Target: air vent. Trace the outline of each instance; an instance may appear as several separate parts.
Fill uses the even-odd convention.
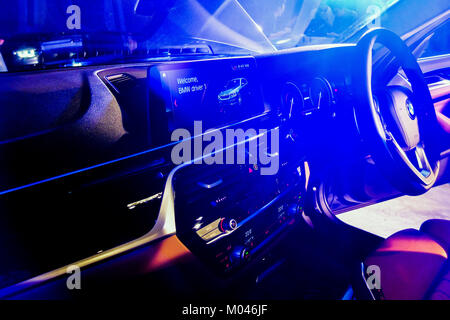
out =
[[[116,92],[119,93],[124,90],[126,90],[132,88],[135,84],[135,78],[128,74],[124,73],[119,73],[121,74],[117,74],[106,76],[106,78],[109,83]]]
[[[193,55],[197,55],[214,54],[210,46],[204,45],[198,45],[194,46],[179,46],[163,47],[155,49],[141,50],[135,52],[134,55],[145,56],[180,56]]]

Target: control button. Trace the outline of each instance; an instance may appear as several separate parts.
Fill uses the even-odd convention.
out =
[[[210,233],[218,228],[221,222],[221,219],[219,218],[198,230],[195,232],[202,238],[209,233]]]
[[[220,222],[218,227],[221,232],[232,231],[236,229],[238,225],[237,221],[234,219],[223,218]]]
[[[217,237],[223,233],[218,229],[214,229],[214,230],[202,236],[202,238],[204,241],[208,241],[213,239]]]
[[[250,258],[250,253],[249,249],[245,248],[242,253],[243,257],[244,262],[245,261],[248,261]]]
[[[248,248],[241,246],[236,246],[232,251],[232,252],[230,257],[233,264],[239,264],[248,261],[250,258],[250,252]]]
[[[293,216],[296,215],[299,211],[299,205],[297,204],[293,204],[289,205],[289,206],[287,211],[289,216]]]

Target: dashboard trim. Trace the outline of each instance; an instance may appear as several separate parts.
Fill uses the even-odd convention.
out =
[[[173,176],[178,169],[182,168],[186,164],[182,164],[171,171],[167,179],[164,190],[162,202],[156,223],[152,229],[148,233],[141,237],[121,245],[65,266],[32,278],[6,288],[0,289],[0,297],[6,297],[62,276],[66,275],[69,267],[74,265],[83,268],[102,261],[112,257],[148,244],[152,242],[176,234],[175,220],[174,203],[174,195],[172,181]]]
[[[156,222],[152,229],[146,234],[136,239],[86,258],[18,283],[11,286],[0,289],[0,298],[4,298],[18,293],[62,276],[66,275],[68,268],[75,265],[81,269],[137,248],[176,234],[174,201],[173,178],[177,171],[187,166],[195,164],[197,159],[192,160],[179,165],[172,169],[169,174],[166,181],[162,197],[162,201]],[[254,139],[258,139],[263,133],[217,151],[221,152]],[[120,158],[112,161],[78,171],[84,171],[111,163],[120,161]],[[237,123],[243,123],[267,115],[263,113]],[[169,146],[167,145],[144,151],[139,154],[143,154]],[[214,130],[221,130],[232,125],[228,125]],[[126,157],[122,159],[130,158],[139,155],[135,154]],[[205,154],[201,158],[209,157],[213,154]],[[265,135],[279,127],[268,130]],[[56,179],[63,176],[59,176],[52,179]],[[169,145],[179,143],[175,142]],[[77,173],[73,171],[71,174]]]

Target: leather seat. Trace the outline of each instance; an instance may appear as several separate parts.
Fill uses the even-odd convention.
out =
[[[415,300],[424,299],[450,299],[450,264],[448,258],[450,251],[450,220],[436,220],[425,221],[419,230],[409,229],[398,232],[386,239],[365,261],[365,267],[373,265],[378,266],[380,271],[380,281],[381,289],[376,292],[376,296],[381,298],[398,300],[409,299]]]

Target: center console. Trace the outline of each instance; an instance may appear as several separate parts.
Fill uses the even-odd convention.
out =
[[[284,139],[278,141],[280,150],[272,156],[278,157],[279,168],[275,174],[267,175],[262,174],[259,164],[195,164],[185,165],[175,171],[173,182],[176,231],[179,238],[194,254],[218,273],[224,275],[232,274],[246,265],[270,243],[300,218],[303,208],[302,199],[307,177],[304,162],[295,145],[290,145]],[[278,126],[277,120],[265,115],[265,111],[255,58],[239,58],[163,64],[149,68],[150,100],[161,107],[151,109],[161,113],[150,118],[166,120],[151,124],[159,134],[151,135],[155,138],[165,131],[170,136],[178,127],[193,132],[193,122],[201,120],[205,129],[215,128],[223,131],[227,128],[272,130]],[[267,146],[262,152],[270,153]],[[257,148],[264,148],[260,143]]]
[[[190,132],[191,137],[197,137],[194,127],[195,121],[201,121],[203,130],[214,129],[222,133],[225,141],[227,129],[258,132],[278,130],[280,139],[277,151],[270,151],[271,147],[258,142],[258,153],[277,158],[277,170],[268,175],[263,174],[264,165],[248,161],[243,164],[184,164],[172,167],[173,173],[172,186],[174,194],[174,211],[177,236],[195,255],[219,274],[231,275],[256,259],[273,241],[283,234],[301,217],[307,174],[304,158],[301,149],[293,139],[286,139],[287,133],[278,115],[268,109],[264,102],[261,86],[261,70],[257,69],[256,60],[252,57],[239,57],[192,61],[172,61],[155,64],[147,67],[146,88],[148,95],[148,111],[149,125],[147,134],[151,145],[155,147],[167,146],[168,152],[163,155],[169,161],[173,132],[178,129]],[[258,157],[246,149],[246,157]],[[195,139],[182,138],[193,141],[195,158]],[[122,69],[121,75],[129,73]],[[249,148],[247,140],[244,148]]]
[[[304,189],[307,178],[307,170],[302,162],[286,161],[281,161],[278,174],[265,176],[260,174],[258,166],[254,165],[191,165],[178,170],[174,180],[176,225],[178,237],[190,250],[219,273],[223,275],[229,275],[240,269],[248,263],[285,230],[293,225],[296,220],[302,218]]]

